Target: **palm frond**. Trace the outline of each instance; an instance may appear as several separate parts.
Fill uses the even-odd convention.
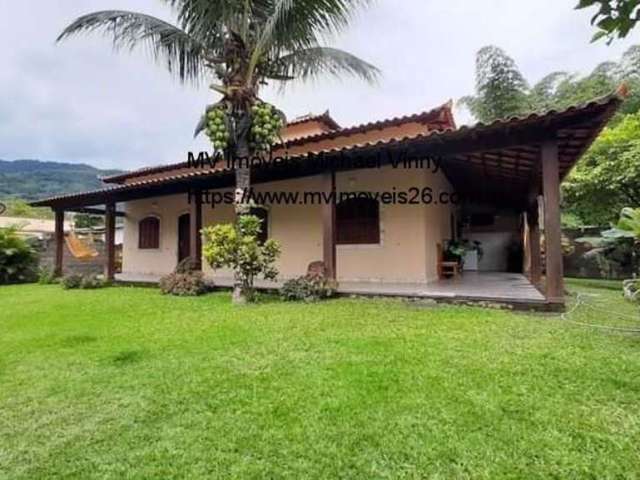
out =
[[[269,32],[263,29],[262,32],[267,34],[264,39],[265,44],[279,50],[292,52],[304,48],[309,48],[317,45],[320,36],[330,35],[343,30],[348,24],[357,10],[370,4],[374,0],[296,0],[291,2],[287,0],[268,0],[271,4],[269,10]]]
[[[114,49],[127,48],[131,50],[138,46],[147,46],[156,60],[165,62],[166,66],[171,73],[177,75],[181,81],[191,81],[196,83],[204,78],[206,70],[206,62],[214,61],[213,55],[205,49],[202,43],[185,31],[167,22],[152,16],[135,12],[116,10],[97,12],[81,16],[64,29],[57,39],[58,42],[76,35],[90,33],[101,33],[105,35],[112,36]]]
[[[327,73],[338,77],[345,73],[362,79],[370,83],[377,81],[381,73],[378,68],[355,56],[342,50],[328,47],[313,47],[299,50],[281,57],[274,66],[276,71],[269,78],[276,79],[280,77],[298,78],[304,80],[315,78],[319,75]]]
[[[164,0],[178,12],[178,22],[184,30],[189,32],[209,47],[220,44],[226,28],[244,37],[249,19],[253,18],[252,6],[253,0],[244,1],[240,0]]]

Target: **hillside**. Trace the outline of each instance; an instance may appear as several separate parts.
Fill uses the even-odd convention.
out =
[[[10,161],[0,160],[0,199],[19,198],[27,200],[33,200],[59,194],[85,191],[99,188],[103,185],[97,177],[120,173],[116,170],[103,170],[84,164],[61,163],[35,160],[20,160]]]

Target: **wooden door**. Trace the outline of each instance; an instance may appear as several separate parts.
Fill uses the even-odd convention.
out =
[[[180,262],[189,257],[190,257],[190,214],[184,214],[179,217],[178,222],[178,262]]]

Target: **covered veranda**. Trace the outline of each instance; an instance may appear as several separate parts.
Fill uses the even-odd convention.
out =
[[[547,304],[545,297],[529,280],[525,275],[499,272],[468,272],[456,279],[442,279],[436,282],[426,283],[357,282],[350,281],[338,283],[337,294],[344,295],[411,298],[416,299],[426,299],[447,302],[484,302],[508,305],[518,307],[545,308]],[[123,273],[125,274],[116,274],[116,280],[124,283],[139,284],[157,284],[160,280],[160,276],[156,275]],[[256,288],[263,290],[277,290],[284,282],[256,280]],[[232,288],[234,280],[230,277],[225,278],[216,278],[213,286],[219,288]]]
[[[422,285],[366,283],[340,285],[342,292],[366,295],[420,296],[428,298],[457,297],[472,300],[512,303],[528,302],[534,307],[541,304],[561,307],[564,303],[560,206],[560,184],[616,111],[627,94],[622,87],[615,94],[561,111],[554,111],[453,130],[317,152],[290,158],[280,166],[254,169],[251,180],[255,184],[321,174],[325,193],[335,192],[335,173],[347,168],[342,159],[392,158],[396,155],[437,159],[450,182],[466,203],[488,205],[496,209],[507,209],[523,218],[526,231],[524,276],[515,274],[464,274],[461,278]],[[159,175],[152,175],[120,185],[94,191],[60,196],[34,202],[33,206],[48,206],[56,212],[56,274],[63,273],[63,220],[65,211],[79,211],[105,215],[107,248],[105,275],[110,280],[116,279],[114,238],[117,203],[140,199],[232,187],[236,179],[231,169],[187,169],[181,164]],[[322,206],[323,230],[323,259],[329,276],[335,278],[340,267],[336,261],[335,203]],[[201,260],[202,206],[200,196],[196,194],[190,205],[190,249],[197,265]],[[544,230],[545,248],[544,263],[541,253],[541,226]]]

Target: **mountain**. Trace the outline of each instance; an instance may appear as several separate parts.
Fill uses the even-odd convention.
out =
[[[10,161],[0,160],[0,199],[19,198],[26,200],[34,200],[60,194],[86,191],[101,188],[102,184],[98,177],[122,173],[117,170],[103,170],[84,164],[60,163],[56,162],[33,160],[20,160]]]

